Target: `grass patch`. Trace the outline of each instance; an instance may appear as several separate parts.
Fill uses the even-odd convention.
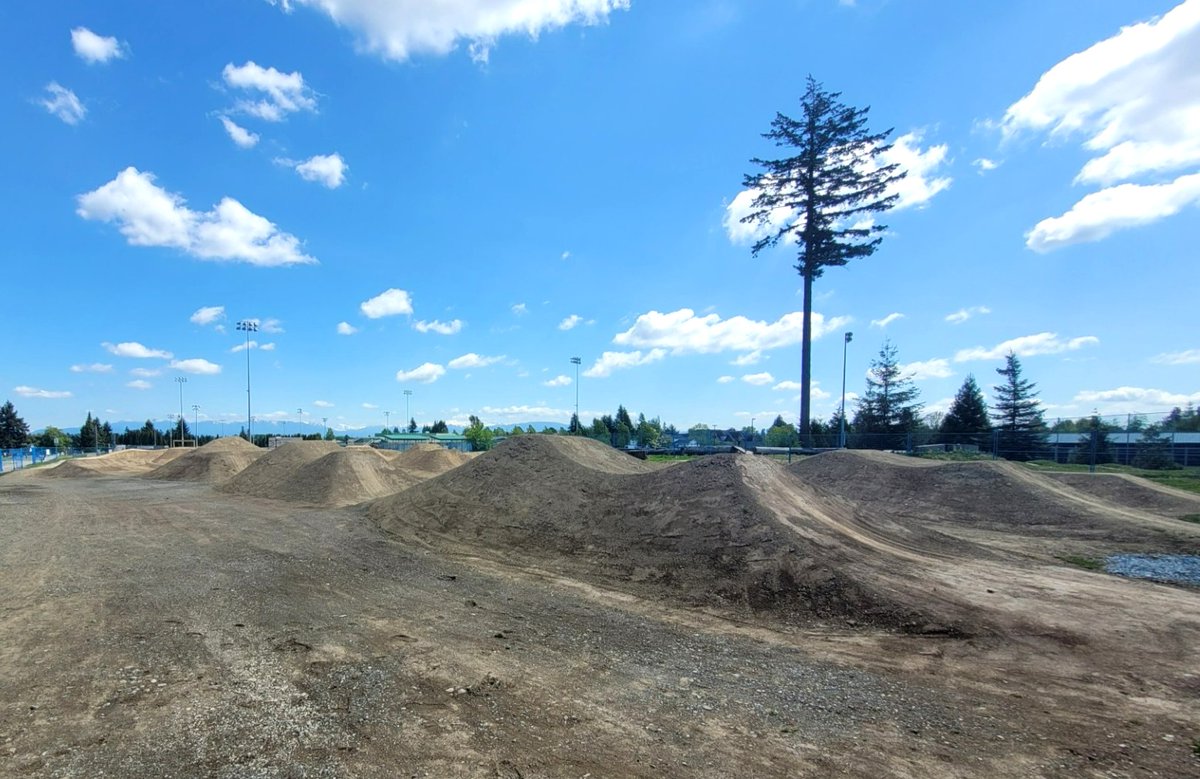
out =
[[[1095,571],[1104,571],[1104,562],[1100,559],[1077,555],[1055,555],[1056,559],[1066,563],[1086,570]]]
[[[1136,468],[1131,466],[1114,464],[1104,464],[1096,466],[1097,473],[1124,474],[1146,479],[1161,485],[1194,493],[1200,494],[1200,468],[1192,467],[1170,470],[1153,470]],[[1088,464],[1058,463],[1051,460],[1037,460],[1026,463],[1029,468],[1043,472],[1089,472]]]
[[[1182,521],[1200,524],[1200,513],[1189,514],[1183,515],[1179,517]]]
[[[648,462],[680,462],[689,461],[694,459],[699,455],[685,455],[663,454],[651,454],[646,457]]]
[[[992,460],[993,456],[989,453],[981,452],[975,452],[956,451],[952,452],[935,452],[916,454],[921,459],[955,462]]]

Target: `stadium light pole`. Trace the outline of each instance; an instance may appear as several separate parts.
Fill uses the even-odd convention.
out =
[[[304,437],[303,430],[303,409],[298,407],[299,425],[299,440],[303,441]]]
[[[411,418],[410,413],[410,399],[412,394],[412,390],[406,388],[403,392],[405,397],[406,405],[406,422],[406,431],[412,432],[409,428]]]
[[[258,332],[258,320],[246,319],[238,322],[235,328],[239,331],[244,331],[246,334],[246,341],[245,346],[247,365],[247,440],[253,444],[252,427],[253,418],[251,414],[250,353],[249,341],[250,343],[250,332]]]
[[[179,384],[180,404],[180,413],[179,417],[180,421],[180,436],[181,446],[183,446],[186,440],[183,433],[183,429],[185,422],[183,399],[183,385],[188,382],[186,377],[179,376],[175,377],[175,382]]]
[[[570,362],[574,365],[576,374],[575,379],[575,415],[577,426],[577,434],[582,428],[582,423],[579,417],[579,370],[581,363],[581,357],[575,356],[570,358]]]
[[[845,448],[846,444],[845,402],[846,370],[848,344],[852,341],[853,332],[846,331],[844,337],[843,370],[840,412],[839,448]]]
[[[385,411],[385,431],[390,431],[390,411]]]
[[[194,420],[193,439],[198,441],[198,411],[200,410],[200,406],[194,403],[191,407],[194,413]]]

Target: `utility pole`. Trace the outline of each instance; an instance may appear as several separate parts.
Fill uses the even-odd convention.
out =
[[[198,412],[200,409],[200,405],[193,404],[191,407],[194,413],[194,417],[193,440],[198,441]]]
[[[577,427],[576,431],[577,435],[582,429],[582,423],[579,417],[579,370],[581,363],[581,357],[575,356],[570,358],[570,362],[575,366],[575,396],[575,416]]]
[[[298,407],[299,425],[299,440],[304,440],[303,427],[303,409]]]
[[[840,409],[840,413],[839,448],[846,448],[846,433],[845,406],[846,366],[848,345],[852,339],[853,333],[848,331],[844,335],[843,373],[842,382],[842,389]]]
[[[410,411],[410,399],[412,394],[412,390],[406,388],[403,392],[405,397],[406,405],[406,413],[405,417],[406,421],[406,431],[409,431],[409,424],[411,420]]]
[[[183,385],[188,382],[186,377],[177,376],[174,381],[179,384],[180,404],[179,424],[180,440],[180,445],[184,446],[186,440],[184,434],[184,428],[185,420],[183,400]]]
[[[239,331],[244,331],[246,335],[245,347],[247,364],[247,440],[253,444],[252,426],[253,418],[251,414],[250,353],[250,332],[257,332],[259,327],[257,319],[246,319],[238,322],[235,328]]]

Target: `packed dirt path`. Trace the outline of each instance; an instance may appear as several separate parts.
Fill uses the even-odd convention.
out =
[[[691,608],[637,589],[618,589],[510,560],[405,544],[376,527],[361,508],[317,509],[217,492],[210,485],[125,478],[48,479],[33,472],[0,479],[0,775],[62,777],[979,777],[1200,777],[1192,743],[1200,734],[1200,678],[1191,647],[1174,645],[1198,617],[1195,592],[1112,579],[1112,597],[1187,598],[1177,624],[1163,624],[1158,660],[1139,670],[1139,647],[1089,646],[1083,624],[1068,639],[1032,630],[1027,634],[966,639],[902,635],[839,622],[786,625],[735,609]],[[1046,587],[1101,576],[1062,568]],[[1097,613],[1094,630],[1120,634]]]

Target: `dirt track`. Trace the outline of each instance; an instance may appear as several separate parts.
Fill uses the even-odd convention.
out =
[[[597,567],[545,549],[523,558],[500,546],[504,534],[476,544],[414,524],[381,530],[363,508],[318,509],[215,491],[210,485],[121,478],[52,478],[33,472],[0,478],[0,731],[0,774],[20,776],[469,776],[473,777],[752,776],[961,777],[1200,776],[1191,741],[1200,737],[1200,681],[1194,655],[1200,633],[1200,593],[1119,579],[1052,564],[1041,522],[1020,556],[1021,533],[1009,529],[1001,546],[986,544],[1000,530],[969,528],[945,512],[924,525],[863,511],[846,497],[763,462],[657,475],[615,460],[594,485],[643,480],[657,515],[671,511],[671,479],[694,488],[713,478],[712,504],[731,483],[777,500],[744,508],[755,516],[783,518],[844,566],[844,575],[868,588],[892,588],[900,604],[983,627],[970,638],[906,635],[847,618],[788,617],[644,576],[621,577],[619,564]],[[411,489],[450,496],[467,468],[503,469],[483,458]],[[1153,518],[1122,544],[1159,537]],[[685,513],[663,525],[668,535],[683,526]],[[521,492],[504,499],[517,508],[532,498]],[[606,506],[594,492],[579,506]],[[1072,543],[1092,544],[1090,525]]]

